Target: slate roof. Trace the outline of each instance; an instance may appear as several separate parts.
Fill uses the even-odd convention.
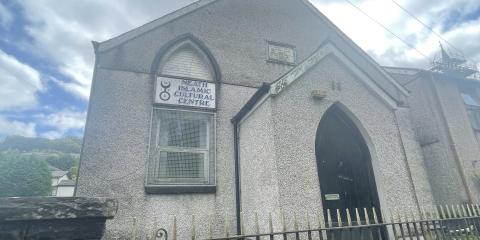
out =
[[[57,170],[59,171],[55,170],[53,171],[51,171],[52,177],[57,178],[59,178],[65,176],[68,172],[69,171]]]
[[[60,186],[75,186],[75,180],[63,180],[57,185]]]

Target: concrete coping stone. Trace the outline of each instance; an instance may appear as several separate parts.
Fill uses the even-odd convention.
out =
[[[117,211],[118,205],[117,200],[110,198],[72,197],[11,197],[9,198],[0,198],[0,222],[15,221],[55,220],[62,219],[72,219],[95,218],[112,219]]]

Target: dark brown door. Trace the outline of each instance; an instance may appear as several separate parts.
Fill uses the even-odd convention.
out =
[[[325,114],[321,120],[317,131],[316,142],[316,155],[320,185],[325,216],[325,220],[327,220],[327,209],[330,209],[333,222],[337,221],[336,209],[340,209],[343,221],[346,221],[346,209],[349,209],[352,216],[352,220],[356,222],[355,211],[355,207],[360,210],[362,220],[364,219],[363,208],[369,208],[369,213],[374,206],[379,214],[380,207],[371,161],[371,157],[366,143],[358,129],[349,117],[341,110],[337,107],[333,105]]]

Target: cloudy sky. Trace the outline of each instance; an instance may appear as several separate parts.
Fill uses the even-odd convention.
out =
[[[91,40],[101,41],[106,40],[193,2],[195,0],[145,0],[139,1],[117,0],[84,0],[80,1],[36,0],[0,0],[0,139],[9,135],[35,136],[55,138],[67,135],[82,135],[88,102],[94,59]],[[407,14],[391,0],[311,0],[313,4],[359,45],[381,64],[393,66],[404,66],[427,67],[430,59],[438,52],[439,38]],[[453,52],[456,48],[465,53],[471,61],[480,62],[480,3],[476,0],[394,0],[404,7],[450,42],[454,47],[443,44]],[[356,6],[406,41],[408,45],[417,47],[418,51],[410,48],[352,6],[348,1],[352,1]]]

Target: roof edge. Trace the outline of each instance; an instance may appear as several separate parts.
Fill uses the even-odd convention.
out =
[[[140,36],[161,26],[178,18],[191,13],[218,0],[199,0],[184,7],[169,13],[161,17],[135,28],[121,34],[105,41],[98,43],[98,51],[103,52],[115,47],[123,43],[131,40]]]
[[[383,75],[405,95],[409,95],[408,90],[406,89],[392,77],[388,73],[369,55],[342,31],[329,19],[322,13],[308,0],[297,0],[304,4],[310,9],[328,25],[336,32],[338,33],[340,37],[346,40],[345,42],[362,55],[366,59]]]

